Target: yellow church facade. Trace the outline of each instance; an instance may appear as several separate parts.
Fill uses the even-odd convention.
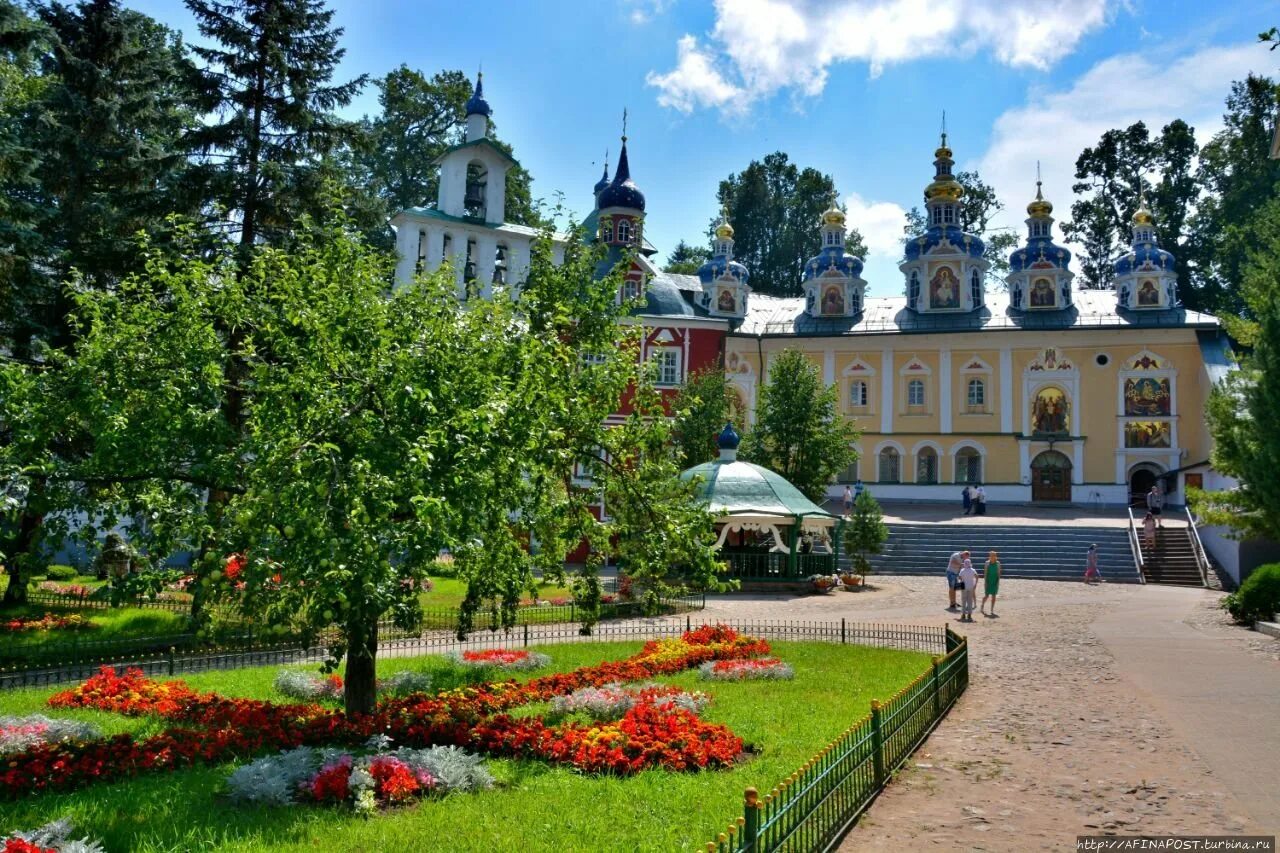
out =
[[[951,174],[953,162],[945,139],[935,154],[936,179],[924,190],[928,228],[904,245],[902,297],[866,297],[861,260],[844,252],[844,215],[834,208],[822,216],[822,251],[805,266],[802,297],[784,298],[750,294],[732,276],[732,227],[724,222],[717,231],[716,252],[700,285],[712,297],[722,288],[741,306],[725,340],[725,368],[742,419],[750,423],[773,358],[788,348],[802,352],[839,395],[839,411],[860,430],[859,459],[830,487],[833,498],[859,479],[882,500],[959,500],[962,484],[983,484],[989,500],[1111,505],[1131,503],[1158,482],[1172,503],[1181,503],[1188,485],[1201,485],[1212,444],[1203,413],[1208,394],[1231,366],[1227,338],[1215,317],[1185,309],[1177,300],[1175,258],[1158,245],[1155,222],[1143,203],[1133,218],[1132,248],[1114,262],[1114,289],[1073,291],[1069,252],[1052,241],[1052,205],[1038,192],[1028,207],[1027,242],[1010,256],[1005,286],[988,293],[989,262],[981,239],[960,228],[958,203],[964,191]]]

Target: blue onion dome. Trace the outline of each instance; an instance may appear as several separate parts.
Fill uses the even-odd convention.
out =
[[[1153,214],[1147,207],[1144,198],[1132,218],[1133,234],[1132,250],[1121,257],[1114,264],[1115,275],[1123,275],[1148,266],[1163,270],[1173,270],[1177,264],[1173,254],[1159,247]]]
[[[1027,209],[1031,222],[1029,226],[1030,233],[1026,245],[1014,251],[1009,257],[1010,271],[1019,272],[1032,267],[1044,268],[1045,264],[1064,269],[1068,266],[1072,256],[1069,250],[1052,242],[1051,232],[1053,207],[1050,201],[1043,198],[1040,181],[1037,181],[1037,191],[1035,199],[1027,205]]]
[[[839,229],[840,239],[836,245],[823,245],[818,254],[808,260],[804,266],[803,280],[808,281],[832,270],[850,278],[859,277],[864,267],[862,259],[846,252],[843,235],[846,219],[845,213],[833,205],[821,215],[822,230],[825,235],[833,229]]]
[[[478,114],[487,117],[491,117],[491,107],[485,99],[483,94],[482,73],[478,73],[475,87],[472,95],[466,103],[465,107],[467,116]]]
[[[606,157],[603,173],[601,178],[595,185],[593,189],[593,195],[598,198],[603,191],[608,187],[610,182],[608,174],[608,163]]]
[[[985,250],[985,244],[978,236],[964,232],[961,228],[955,225],[932,225],[922,234],[909,240],[905,245],[905,260],[915,260],[943,242],[944,238],[972,258],[981,258]]]
[[[735,450],[739,447],[740,441],[740,435],[734,428],[731,422],[727,422],[724,428],[717,438],[717,444],[720,449],[725,450]]]
[[[609,208],[622,208],[638,210],[642,213],[645,209],[645,197],[632,180],[629,171],[629,163],[626,145],[626,137],[624,137],[618,166],[613,181],[600,193],[598,207],[602,209]]]
[[[715,255],[707,260],[699,269],[697,274],[701,283],[705,285],[709,285],[721,278],[728,272],[741,283],[748,283],[749,273],[746,267],[738,261],[730,259],[724,255]]]

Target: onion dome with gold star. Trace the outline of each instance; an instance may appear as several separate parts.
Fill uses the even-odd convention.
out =
[[[714,230],[715,238],[711,257],[698,269],[698,276],[704,288],[728,274],[741,283],[746,284],[750,274],[744,265],[733,259],[734,230],[728,218],[728,211],[724,210]]]
[[[1126,275],[1135,270],[1146,269],[1173,270],[1176,265],[1175,257],[1169,252],[1160,248],[1153,214],[1146,204],[1145,195],[1141,195],[1138,208],[1132,218],[1132,238],[1131,251],[1120,257],[1113,266],[1116,276]]]
[[[1026,245],[1014,251],[1009,258],[1010,272],[1018,272],[1031,267],[1044,268],[1050,266],[1063,269],[1067,268],[1071,259],[1071,252],[1063,247],[1057,245],[1052,241],[1053,205],[1042,196],[1041,180],[1036,181],[1036,197],[1027,205],[1028,217],[1028,239]]]
[[[940,146],[935,151],[935,178],[924,190],[927,227],[924,233],[908,240],[905,247],[905,259],[912,262],[946,241],[960,249],[962,253],[974,258],[982,257],[985,247],[983,242],[978,236],[964,232],[961,226],[960,202],[966,192],[953,173],[954,161],[951,148],[947,144],[946,132],[942,133]]]
[[[820,216],[820,230],[821,248],[818,254],[808,260],[804,266],[803,280],[808,281],[831,271],[836,271],[850,278],[859,278],[864,266],[863,260],[845,251],[846,214],[835,205],[834,199],[832,205]]]

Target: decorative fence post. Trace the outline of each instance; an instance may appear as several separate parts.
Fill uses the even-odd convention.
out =
[[[687,615],[686,618],[686,632],[687,632],[692,630],[691,620],[691,616]]]
[[[757,788],[747,787],[744,794],[744,823],[742,828],[741,849],[754,851],[759,831],[760,813],[760,807]]]
[[[167,653],[168,669],[168,673],[171,677],[175,675],[175,647],[170,646]]]
[[[942,700],[940,688],[939,671],[939,665],[941,658],[933,655],[931,669],[931,678],[933,697],[934,714],[935,722],[941,717],[941,712]]]
[[[523,626],[523,643],[526,648],[529,644],[529,625],[527,621]]]
[[[846,618],[842,617],[841,622],[841,643],[846,645],[847,639]]]
[[[872,699],[871,706],[872,743],[873,750],[874,770],[877,788],[886,782],[881,706],[880,701]]]

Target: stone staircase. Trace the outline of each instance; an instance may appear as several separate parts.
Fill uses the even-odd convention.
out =
[[[1143,572],[1147,583],[1203,587],[1204,583],[1198,563],[1189,527],[1168,525],[1157,529],[1155,548],[1149,547],[1139,529],[1139,537],[1142,544]]]
[[[1098,544],[1101,576],[1108,582],[1142,582],[1133,558],[1126,528],[1116,527],[1087,527],[1063,524],[1023,525],[1002,525],[889,523],[890,536],[883,553],[872,558],[874,572],[886,575],[935,575],[942,579],[950,555],[957,550],[970,550],[975,567],[980,571],[990,550],[999,552],[1003,578],[1082,581],[1089,544]]]

